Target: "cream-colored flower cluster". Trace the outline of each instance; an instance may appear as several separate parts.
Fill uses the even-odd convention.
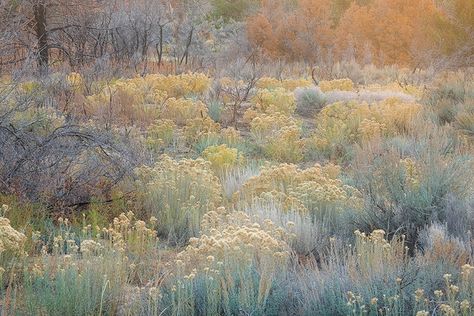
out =
[[[272,167],[264,168],[259,175],[249,179],[242,187],[240,191],[235,194],[234,198],[241,203],[252,203],[255,199],[275,203],[280,203],[287,210],[293,209],[316,216],[331,215],[348,207],[358,208],[362,207],[362,200],[359,192],[353,187],[346,185],[339,179],[340,167],[332,164],[328,164],[324,166],[317,164],[310,168],[302,170],[295,165],[291,164],[282,164]]]
[[[147,223],[141,220],[135,220],[133,212],[129,211],[127,214],[123,213],[114,219],[112,224],[107,228],[102,229],[103,238],[110,243],[110,247],[122,253],[126,251],[133,253],[136,255],[143,254],[151,247],[155,246],[158,240],[155,228],[157,221],[154,217],[150,218],[149,228],[147,227]],[[87,242],[86,252],[90,253],[98,253],[102,248],[100,243],[90,240],[86,240],[81,243],[81,249],[84,253],[83,243]]]
[[[277,226],[269,220],[266,220],[263,225],[252,222],[251,218],[246,214],[242,212],[233,212],[227,213],[223,207],[219,207],[215,211],[211,211],[205,214],[201,223],[202,231],[201,237],[197,238],[191,238],[190,243],[185,250],[178,254],[178,260],[184,261],[185,266],[189,268],[196,268],[201,271],[207,272],[212,267],[216,268],[220,265],[234,264],[244,267],[250,264],[265,265],[268,267],[277,268],[276,264],[283,264],[289,256],[289,248],[287,243],[288,233],[282,228]]]
[[[253,222],[249,216],[241,212],[227,212],[222,206],[205,214],[202,223],[202,235],[198,238],[191,238],[186,249],[178,254],[175,262],[176,270],[175,284],[172,288],[176,305],[180,306],[180,310],[186,310],[192,313],[192,305],[196,304],[195,289],[195,279],[198,278],[205,285],[207,298],[210,302],[207,307],[211,314],[219,314],[219,306],[223,306],[226,314],[230,313],[230,298],[238,300],[240,306],[245,306],[249,308],[260,308],[264,306],[277,275],[285,273],[290,254],[287,242],[287,232],[269,220],[264,221],[261,225]],[[190,303],[182,304],[183,300]]]
[[[139,191],[143,193],[146,206],[153,215],[160,219],[158,225],[162,233],[174,233],[187,230],[190,236],[198,235],[199,231],[199,225],[203,214],[219,205],[221,201],[221,187],[218,178],[212,173],[211,163],[203,159],[185,159],[177,161],[166,155],[162,155],[153,167],[143,166],[136,171],[140,179],[137,183]]]
[[[23,247],[26,240],[26,236],[22,233],[18,232],[18,231],[11,227],[10,222],[6,217],[0,217],[0,255],[7,252],[11,254],[17,255],[21,255],[23,251]]]
[[[403,234],[400,238],[395,237],[389,242],[385,237],[386,234],[384,230],[378,229],[369,234],[366,234],[357,230],[354,232],[356,239],[353,251],[353,261],[349,260],[348,265],[353,278],[370,278],[370,276],[379,273],[393,273],[392,268],[401,266],[408,258],[408,249],[405,245],[405,237]]]
[[[66,79],[68,83],[75,92],[82,92],[84,84],[84,80],[81,75],[81,74],[74,72],[72,72],[67,75]]]
[[[345,91],[350,91],[354,90],[354,84],[351,79],[346,78],[344,79],[338,79],[327,81],[324,80],[319,82],[319,88],[324,92],[336,90]]]
[[[269,77],[264,77],[259,79],[257,83],[257,87],[260,89],[274,89],[281,88],[285,89],[289,91],[292,91],[299,87],[308,87],[312,85],[312,83],[310,80],[302,79],[287,79],[279,80],[275,78]]]

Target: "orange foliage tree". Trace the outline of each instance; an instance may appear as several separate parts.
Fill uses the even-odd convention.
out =
[[[323,0],[299,0],[295,5],[295,1],[272,1],[264,0],[258,14],[248,19],[247,29],[249,38],[252,43],[261,47],[266,51],[268,55],[275,58],[302,59],[314,61],[326,57],[332,43],[331,17],[330,2]]]
[[[430,64],[436,58],[450,56],[456,53],[457,60],[463,60],[465,64],[472,64],[474,24],[474,2],[470,0],[332,0],[283,0],[273,1],[263,0],[260,11],[247,20],[247,29],[250,42],[264,49],[270,57],[319,62],[347,59],[354,59],[361,63],[396,64],[403,66],[418,66]]]

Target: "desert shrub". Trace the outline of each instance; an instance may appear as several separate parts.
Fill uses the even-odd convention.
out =
[[[7,296],[7,300],[11,300],[11,313],[28,314],[45,313],[49,315],[76,314],[116,314],[124,303],[128,287],[134,284],[141,285],[157,273],[158,257],[158,241],[154,227],[157,219],[151,218],[149,223],[135,219],[132,211],[116,217],[108,227],[93,227],[84,223],[83,231],[77,232],[68,219],[59,218],[55,232],[51,231],[44,233],[34,232],[31,237],[31,241],[38,249],[28,261],[23,261],[21,273],[15,276],[10,286],[14,287],[15,296]],[[48,242],[48,235],[54,233],[52,240]]]
[[[250,123],[251,132],[256,144],[260,146],[267,157],[278,161],[289,162],[299,162],[303,157],[303,151],[301,137],[301,130],[297,121],[293,118],[280,113],[270,114],[258,114]]]
[[[256,200],[250,203],[246,203],[244,206],[238,205],[237,207],[251,216],[255,216],[257,222],[262,225],[265,219],[269,219],[277,225],[285,228],[291,233],[292,237],[288,243],[296,254],[302,256],[309,257],[313,255],[317,256],[321,256],[326,253],[329,245],[329,238],[336,232],[330,226],[329,219],[324,219],[316,221],[312,220],[312,216],[306,212],[302,212],[298,210],[284,208],[278,202],[268,201]],[[345,231],[336,231],[339,236],[345,235]]]
[[[319,88],[320,88],[322,92],[326,92],[335,90],[344,91],[351,91],[354,89],[354,85],[351,79],[334,79],[334,80],[328,81],[324,81],[324,80],[319,82]]]
[[[183,128],[183,134],[186,142],[190,145],[195,145],[210,138],[217,139],[219,138],[220,125],[208,117],[195,117],[197,118],[188,119],[185,126]]]
[[[222,117],[222,115],[225,109],[224,110],[224,105],[220,102],[218,101],[212,100],[207,103],[208,111],[208,113],[211,118],[212,119],[217,122],[220,122]]]
[[[190,99],[183,99],[169,98],[165,103],[162,111],[160,115],[160,119],[166,119],[174,121],[178,126],[184,126],[188,120],[199,118],[207,118],[207,108],[205,104],[200,101],[194,101]]]
[[[465,104],[462,109],[458,111],[454,118],[454,124],[455,128],[459,130],[461,134],[465,135],[471,142],[474,138],[474,97],[470,104]]]
[[[137,171],[140,180],[136,185],[144,201],[145,208],[149,214],[160,219],[157,228],[160,235],[165,236],[172,242],[183,242],[191,236],[195,236],[199,234],[202,215],[218,206],[221,201],[221,187],[218,179],[212,172],[210,162],[201,159],[193,160],[184,159],[176,162],[168,156],[162,155],[153,167],[141,167]]]
[[[167,94],[160,90],[150,90],[147,86],[144,78],[136,78],[132,79],[119,79],[106,85],[101,91],[95,94],[86,97],[86,105],[83,113],[107,125],[119,125],[123,124],[132,125],[147,125],[157,119],[159,115],[161,106],[167,98]]]
[[[296,103],[294,95],[292,92],[289,92],[282,88],[275,88],[277,89],[269,90],[266,89],[262,90],[258,90],[256,94],[252,100],[255,104],[255,108],[260,112],[265,113],[279,113],[289,115],[295,111],[296,107]]]
[[[466,242],[457,237],[455,237],[449,234],[446,226],[436,222],[426,227],[419,233],[418,246],[419,251],[417,260],[426,264],[441,263],[446,266],[455,266],[460,267],[468,262],[470,258],[470,250]]]
[[[315,147],[324,152],[333,153],[337,150],[348,150],[344,148],[356,142],[362,142],[377,138],[397,135],[406,133],[410,130],[412,122],[415,120],[421,111],[421,106],[415,103],[405,103],[401,102],[396,99],[389,99],[377,104],[371,105],[366,103],[348,102],[339,102],[327,106],[317,115],[316,120],[317,124],[313,140]]]
[[[259,171],[258,169],[258,165],[251,161],[245,165],[234,168],[225,172],[221,177],[221,181],[225,197],[230,200],[235,193],[240,190],[242,186],[247,180],[253,176],[257,175]]]
[[[467,108],[471,107],[474,99],[474,86],[469,74],[467,74],[460,72],[447,72],[438,76],[427,90],[424,96],[423,101],[431,107],[441,124],[450,123],[454,122],[456,117],[460,111],[464,109],[464,104],[468,104]]]
[[[177,256],[176,264],[177,268],[177,279],[172,289],[173,310],[189,314],[199,311],[209,315],[222,314],[231,315],[241,310],[249,313],[264,314],[277,276],[285,272],[289,255],[286,239],[288,238],[285,230],[275,225],[270,221],[265,221],[264,225],[254,224],[249,216],[241,212],[227,213],[224,208],[220,208],[209,212],[204,216],[202,224],[203,234],[200,238],[192,238],[188,247]]]
[[[277,166],[264,168],[259,175],[251,178],[244,184],[239,192],[235,194],[236,202],[253,204],[256,200],[265,203],[273,203],[280,206],[283,210],[292,210],[308,214],[312,220],[326,220],[334,226],[335,221],[346,209],[359,208],[361,204],[360,194],[353,187],[346,185],[339,179],[340,168],[336,165],[330,164],[323,166],[316,164],[314,167],[306,169],[299,169],[296,165],[286,164],[281,164]]]
[[[299,127],[293,126],[283,127],[277,131],[273,138],[272,138],[265,144],[263,149],[266,156],[274,160],[282,162],[288,162],[293,163],[301,161],[303,158],[304,144],[301,140],[301,132]]]
[[[297,113],[304,116],[310,116],[322,109],[326,102],[326,97],[324,93],[317,87],[308,87],[306,88],[297,88],[294,92],[296,100],[296,105],[297,103],[296,109]]]
[[[202,157],[210,162],[212,167],[217,173],[224,172],[237,166],[243,162],[243,158],[242,154],[238,152],[237,148],[230,148],[224,144],[217,146],[211,146],[205,149],[202,154]]]
[[[22,233],[16,230],[10,225],[10,221],[2,214],[8,210],[8,205],[2,205],[0,212],[0,298],[3,291],[4,283],[3,285],[4,275],[6,276],[12,271],[13,265],[17,264],[18,259],[26,254],[24,248],[26,240],[26,236]],[[9,279],[5,276],[5,280]]]
[[[272,89],[283,88],[289,91],[292,91],[300,87],[308,87],[312,85],[312,83],[310,80],[302,79],[287,79],[279,80],[275,78],[268,77],[264,77],[259,79],[257,83],[257,87],[260,89]]]
[[[414,103],[416,99],[412,96],[403,92],[400,92],[388,90],[380,90],[372,91],[363,89],[357,92],[349,91],[338,91],[340,90],[329,91],[325,93],[326,99],[326,103],[330,104],[338,102],[347,102],[352,101],[365,102],[371,104],[375,103],[382,102],[388,99],[397,99],[405,103]]]
[[[220,135],[224,143],[230,146],[235,146],[243,142],[243,139],[238,130],[232,127],[229,127],[222,129]]]
[[[210,88],[211,79],[204,74],[200,73],[187,73],[185,74],[164,76],[159,74],[151,74],[144,77],[145,82],[154,90],[163,91],[170,97],[176,97],[174,98],[184,97],[190,95],[202,95]]]
[[[389,232],[401,229],[407,236],[411,250],[416,242],[419,227],[423,227],[432,221],[444,222],[449,216],[447,205],[448,201],[453,198],[459,201],[466,201],[472,193],[472,177],[471,172],[465,170],[472,170],[472,160],[459,154],[446,154],[441,134],[437,133],[437,138],[429,140],[430,144],[424,148],[420,143],[411,157],[407,157],[395,147],[385,144],[363,146],[358,152],[354,167],[354,179],[356,186],[364,195],[365,203],[364,211],[360,214],[359,227],[382,227]]]
[[[258,144],[262,144],[272,136],[279,130],[283,127],[296,127],[299,125],[297,120],[293,118],[279,113],[273,114],[257,114],[257,116],[251,120],[250,124],[250,128],[252,135],[257,143]]]
[[[87,97],[85,113],[107,124],[127,124],[148,125],[158,118],[174,120],[179,125],[183,125],[186,119],[207,115],[207,107],[202,103],[182,99],[189,95],[202,95],[208,88],[211,80],[202,74],[184,74],[176,76],[150,75],[129,79],[118,79],[104,85],[99,92]]]
[[[44,313],[48,315],[57,315],[72,314],[80,315],[100,313],[112,313],[118,302],[113,302],[108,277],[113,277],[112,270],[105,271],[96,267],[104,263],[95,259],[94,266],[91,262],[81,265],[81,267],[70,264],[65,260],[65,268],[57,269],[53,263],[47,264],[44,271],[36,271],[36,273],[29,273],[25,275],[26,281],[21,293],[22,302],[16,303],[19,305],[18,309],[25,314],[31,314]],[[104,274],[109,272],[108,276]]]
[[[153,151],[158,152],[162,149],[167,147],[171,145],[176,140],[177,136],[177,125],[171,120],[157,120],[147,129],[146,142],[147,146]]]

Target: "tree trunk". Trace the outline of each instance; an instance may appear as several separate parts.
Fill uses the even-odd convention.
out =
[[[46,12],[46,7],[44,2],[40,0],[33,5],[35,24],[35,28],[37,43],[37,53],[36,57],[39,74],[42,75],[46,74],[48,72],[49,58],[48,40],[48,36],[46,28],[47,27]]]

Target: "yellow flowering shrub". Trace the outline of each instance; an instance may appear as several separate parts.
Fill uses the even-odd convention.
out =
[[[193,94],[202,95],[208,90],[211,82],[211,79],[204,74],[200,73],[187,73],[185,74],[164,76],[159,74],[152,74],[145,76],[145,80],[152,89],[166,92],[169,97],[181,97]]]
[[[290,162],[299,162],[303,157],[303,142],[301,139],[301,129],[298,122],[290,116],[279,113],[272,114],[258,114],[250,123],[250,128],[251,134],[256,143],[261,146],[266,156],[277,161]]]
[[[173,98],[169,98],[165,103],[162,111],[160,115],[160,119],[166,119],[174,121],[176,125],[183,126],[186,124],[188,120],[199,118],[203,119],[207,117],[207,107],[203,102],[199,101],[195,101],[188,99],[178,98],[180,99]]]
[[[106,122],[112,122],[118,125],[125,123],[131,125],[149,124],[158,118],[160,111],[160,107],[167,98],[166,92],[159,90],[154,90],[147,86],[144,78],[139,77],[131,79],[119,79],[103,87],[99,93],[92,95],[86,97],[86,110],[87,114]]]
[[[230,148],[225,144],[217,146],[210,146],[205,149],[202,154],[202,157],[210,162],[213,169],[219,172],[225,171],[242,163],[243,159],[242,153],[241,155],[236,148]]]
[[[280,113],[289,115],[295,112],[296,106],[296,101],[293,93],[289,92],[282,88],[277,88],[273,90],[264,89],[258,91],[252,100],[255,104],[255,108],[260,112],[267,113]]]
[[[297,120],[289,116],[280,113],[264,114],[262,113],[253,118],[250,123],[250,130],[252,135],[257,142],[261,144],[265,142],[282,128],[285,127],[298,127],[299,124]]]
[[[118,124],[123,121],[132,124],[144,122],[148,124],[159,118],[174,120],[178,125],[183,124],[189,118],[206,115],[207,107],[202,103],[180,98],[192,94],[202,94],[206,92],[210,84],[210,80],[205,74],[185,74],[174,76],[165,76],[157,74],[152,74],[144,77],[139,77],[128,79],[118,79],[102,87],[99,93],[87,97],[87,110],[97,117],[112,120]],[[76,75],[70,75],[75,85],[78,79]],[[159,116],[164,105],[163,116]]]
[[[172,120],[168,120],[164,119],[165,120],[158,120],[150,126],[147,130],[146,142],[149,147],[157,151],[163,148],[168,146],[174,141],[177,130],[177,126]]]
[[[319,87],[321,91],[326,92],[335,90],[346,91],[350,91],[354,90],[354,85],[352,81],[352,80],[346,78],[344,79],[337,79],[328,81],[324,81],[324,80],[319,82]]]
[[[220,124],[215,122],[209,117],[197,117],[192,119],[188,119],[183,129],[183,133],[186,140],[188,144],[194,144],[198,142],[203,139],[208,138],[219,137]]]
[[[299,87],[308,87],[312,85],[312,81],[305,79],[289,79],[279,80],[275,78],[268,77],[264,77],[259,79],[257,83],[257,87],[260,89],[274,89],[281,88],[285,89],[289,91],[292,91]]]
[[[146,254],[149,249],[155,247],[158,240],[155,228],[157,221],[156,217],[151,217],[149,223],[141,220],[135,219],[133,212],[129,211],[130,212],[119,214],[108,227],[102,229],[102,236],[105,240],[106,247],[112,248],[122,253],[132,254],[135,256],[142,256]],[[81,243],[81,251],[85,256],[96,253],[97,254],[103,247],[100,243],[93,240],[83,240]],[[84,242],[88,242],[87,243],[85,248]]]
[[[413,121],[421,111],[421,105],[414,103],[405,103],[401,102],[397,99],[388,99],[374,105],[370,105],[366,103],[359,103],[354,101],[334,103],[325,107],[316,117],[315,143],[318,148],[323,149],[336,144],[348,144],[362,140],[365,141],[378,137],[387,136],[391,136],[405,133],[410,130]]]
[[[83,90],[84,81],[81,75],[81,74],[74,72],[69,73],[66,78],[68,83],[74,91],[78,92],[82,92]]]
[[[275,259],[284,259],[289,257],[289,248],[287,243],[288,233],[282,228],[277,226],[268,220],[262,225],[253,222],[249,216],[242,212],[232,212],[228,213],[222,206],[214,210],[209,212],[204,215],[201,223],[202,233],[201,237],[197,238],[191,238],[190,243],[185,250],[178,254],[178,260],[182,260],[185,265],[189,268],[198,268],[202,271],[211,264],[219,261],[223,262],[242,263],[242,267],[251,263],[255,263],[264,266],[274,268]]]
[[[400,163],[405,172],[405,176],[406,186],[413,189],[418,188],[420,184],[420,178],[421,176],[419,168],[417,165],[416,161],[410,158],[400,159]]]
[[[213,174],[210,162],[202,159],[193,160],[185,159],[176,161],[166,155],[162,155],[153,167],[143,166],[136,171],[140,179],[137,183],[138,189],[143,196],[145,206],[149,213],[159,219],[158,226],[158,233],[167,236],[175,242],[183,242],[185,238],[199,234],[201,218],[208,211],[216,208],[221,203],[221,188],[218,178]]]
[[[195,297],[193,293],[194,279],[201,278],[208,289],[209,300],[220,302],[227,314],[231,314],[230,300],[231,296],[239,301],[239,306],[255,309],[264,306],[273,284],[274,280],[278,273],[283,273],[286,269],[287,262],[290,255],[287,242],[288,234],[284,229],[267,220],[261,225],[253,222],[248,215],[242,212],[234,212],[228,213],[221,207],[204,215],[202,223],[202,235],[198,238],[191,238],[189,244],[184,251],[180,252],[175,263],[178,270],[178,285],[175,289],[178,303],[186,298],[194,301]],[[207,307],[216,309],[212,314],[218,314],[218,305],[213,307],[211,303]],[[256,280],[253,276],[252,269],[256,269],[258,276]],[[176,288],[182,285],[186,289],[180,291]]]
[[[295,126],[284,126],[273,135],[274,136],[269,138],[263,148],[265,155],[270,158],[277,161],[286,162],[297,162],[303,160],[304,143],[301,139],[301,132],[299,127]]]
[[[242,136],[241,136],[239,131],[233,127],[228,127],[226,128],[225,128],[220,131],[220,135],[224,143],[225,143],[232,146],[241,143],[243,140]]]

